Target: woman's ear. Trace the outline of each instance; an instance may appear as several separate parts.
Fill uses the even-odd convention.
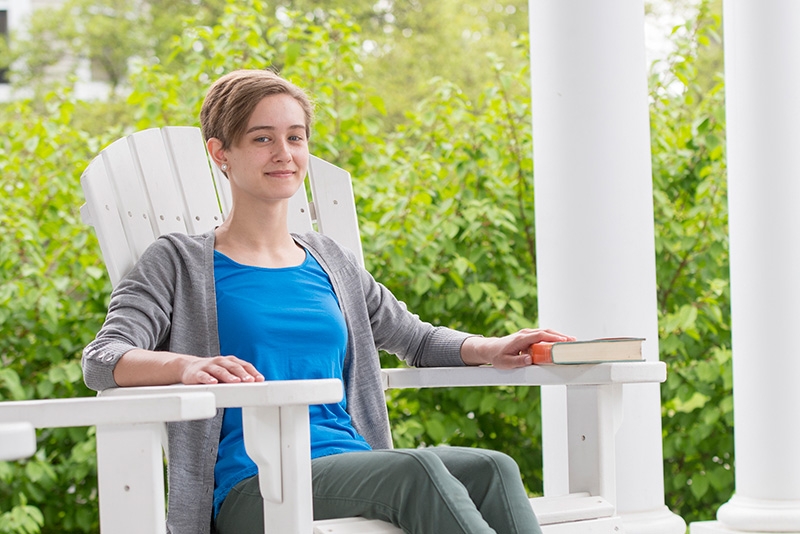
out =
[[[206,144],[208,153],[216,165],[222,169],[224,165],[227,168],[227,157],[225,151],[222,146],[222,142],[216,138],[209,138]]]

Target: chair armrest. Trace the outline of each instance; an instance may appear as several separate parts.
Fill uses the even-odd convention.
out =
[[[148,395],[135,398],[106,398],[88,397],[4,402],[0,403],[0,423],[26,422],[36,428],[50,428],[107,425],[119,425],[202,419],[213,417],[216,412],[213,396],[204,392],[195,392],[169,393],[154,395]]]
[[[292,406],[322,404],[342,401],[343,389],[341,381],[337,379],[316,379],[314,380],[286,380],[251,383],[198,385],[182,385],[127,387],[108,389],[101,393],[101,397],[136,397],[142,395],[165,394],[179,394],[199,392],[212,393],[216,400],[216,408],[262,406]]]
[[[384,389],[395,388],[462,387],[471,386],[529,385],[595,385],[633,383],[664,382],[666,378],[666,364],[662,362],[642,362],[615,362],[574,365],[536,365],[506,370],[489,367],[443,367],[387,369],[382,370]]]

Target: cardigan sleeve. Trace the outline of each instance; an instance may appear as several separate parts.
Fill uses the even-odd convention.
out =
[[[388,288],[378,282],[365,270],[361,276],[376,347],[396,355],[413,367],[454,366],[465,366],[460,354],[461,346],[465,339],[474,335],[445,327],[431,325],[409,311],[405,303],[398,300]]]
[[[99,391],[117,386],[113,376],[114,369],[121,356],[135,348],[156,350],[167,340],[170,330],[176,281],[175,254],[168,240],[159,239],[148,248],[133,268],[112,293],[105,322],[94,340],[85,347],[82,357],[84,380],[89,388]]]

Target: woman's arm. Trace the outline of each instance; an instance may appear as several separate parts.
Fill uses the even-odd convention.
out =
[[[219,356],[206,358],[163,351],[153,351],[141,349],[134,349],[125,353],[118,361],[113,371],[114,382],[121,387],[128,386],[166,385],[179,383],[188,384],[202,384],[256,382],[264,381],[264,376],[250,363],[233,356]]]
[[[466,365],[477,365],[488,364],[501,369],[507,369],[531,365],[532,359],[529,349],[531,345],[540,342],[552,342],[575,341],[574,337],[565,335],[552,330],[534,329],[523,329],[518,332],[502,337],[493,337],[487,338],[476,336],[467,338],[461,346],[461,357]]]

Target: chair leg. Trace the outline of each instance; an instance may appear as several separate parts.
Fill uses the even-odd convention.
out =
[[[100,494],[100,531],[105,534],[136,534],[146,533],[166,534],[165,514],[164,463],[161,445],[161,423],[152,424],[104,425],[97,426],[98,487]]]
[[[569,493],[588,492],[592,495],[601,496],[615,506],[616,500],[616,485],[615,436],[622,420],[622,385],[579,386],[569,386],[567,392],[568,414]]]

